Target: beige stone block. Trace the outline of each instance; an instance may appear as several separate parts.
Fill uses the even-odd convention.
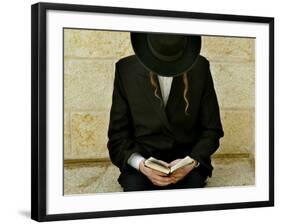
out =
[[[106,144],[107,144],[107,133],[109,121],[109,113],[105,111],[106,112],[75,112],[71,113],[71,140],[72,154],[73,158],[78,159],[104,158],[108,158],[108,152]]]
[[[214,158],[212,161],[214,168],[213,172],[212,177],[208,179],[207,183],[207,187],[212,187],[233,186],[241,186],[254,185],[255,183],[255,170],[250,160],[246,158]]]
[[[115,68],[115,62],[111,60],[95,60],[65,59],[64,80],[64,106],[65,110],[71,110],[82,111],[89,110],[98,111],[110,108],[111,104],[113,87],[113,83]]]
[[[220,146],[216,153],[217,154],[228,154],[251,153],[253,152],[255,131],[253,128],[253,124],[254,120],[252,115],[253,111],[251,110],[221,110],[221,118],[222,124],[224,131],[224,137],[220,139]]]
[[[253,131],[252,137],[251,142],[252,140],[253,145],[250,152],[250,156],[251,158],[255,158],[255,129],[256,131],[255,122],[255,108],[251,110],[251,119],[252,117],[251,127]]]
[[[132,54],[133,51],[131,47],[129,32],[106,31],[94,30],[70,29],[64,29],[64,55],[67,57],[98,58],[118,58]]]
[[[118,58],[120,58],[134,54],[135,54],[131,44],[130,35],[130,33],[128,32],[117,32],[120,34],[115,34],[116,37],[115,38],[116,41],[114,42],[115,44],[115,49],[116,51],[115,56]]]
[[[71,149],[71,135],[67,133],[64,133],[64,159],[69,159],[73,158],[72,152]]]
[[[253,61],[255,57],[254,56],[255,39],[253,38],[249,38],[227,37],[218,37],[204,36],[202,39],[202,47],[201,54],[205,56],[212,61],[244,62]]]
[[[68,159],[67,158],[71,157],[71,143],[70,126],[70,119],[69,112],[65,111],[64,112],[64,140],[63,138],[64,146],[64,159]]]
[[[242,108],[246,109],[255,107],[255,63],[223,63],[210,63],[211,71],[219,103],[220,106],[226,108]]]

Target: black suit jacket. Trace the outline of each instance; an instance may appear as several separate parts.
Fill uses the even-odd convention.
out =
[[[108,141],[107,145],[110,157],[114,165],[118,166],[121,172],[128,166],[127,161],[130,156],[133,152],[138,152],[143,156],[147,158],[150,156],[165,160],[171,160],[188,155],[200,162],[199,168],[211,177],[213,166],[212,168],[210,156],[219,148],[219,140],[224,134],[220,118],[219,107],[209,66],[208,60],[201,55],[195,64],[188,73],[188,82],[189,86],[188,95],[189,107],[188,111],[189,115],[184,114],[184,109],[186,105],[183,96],[184,84],[181,76],[174,77],[166,107],[154,95],[154,89],[150,82],[148,71],[138,60],[135,55],[133,55],[120,59],[115,65],[115,75],[109,126],[108,131]],[[157,78],[158,89],[161,97],[161,92]]]

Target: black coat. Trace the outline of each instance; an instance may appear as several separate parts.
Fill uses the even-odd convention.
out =
[[[208,60],[202,56],[199,57],[196,63],[188,73],[188,99],[189,103],[188,116],[184,112],[186,104],[183,97],[184,83],[183,85],[182,75],[174,77],[166,107],[162,106],[161,102],[154,94],[154,87],[150,84],[149,72],[138,60],[135,55],[133,55],[120,59],[115,65],[115,75],[109,126],[108,133],[108,141],[107,145],[110,157],[114,165],[118,166],[121,172],[128,166],[127,161],[130,156],[133,152],[138,152],[147,159],[150,156],[165,160],[171,160],[188,155],[200,162],[199,168],[203,170],[207,175],[211,176],[213,167],[212,168],[210,156],[219,148],[219,140],[224,134],[221,122],[218,102],[213,83]],[[158,79],[157,80],[160,97],[161,93]]]

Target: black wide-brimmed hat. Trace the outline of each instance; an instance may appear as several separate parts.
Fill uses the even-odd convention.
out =
[[[145,33],[131,32],[131,43],[134,51],[137,57],[144,66],[149,70],[153,71],[159,75],[168,77],[181,75],[182,73],[190,70],[196,61],[200,53],[201,47],[201,36],[193,35],[172,34],[160,33]]]

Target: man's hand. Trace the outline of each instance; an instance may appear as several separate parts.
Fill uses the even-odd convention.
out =
[[[181,180],[186,176],[194,169],[194,165],[192,163],[191,165],[187,165],[183,167],[178,169],[171,174],[170,175],[171,180],[172,178],[172,183],[174,183],[174,184]],[[177,159],[175,160],[171,162],[170,161],[169,167],[171,167],[178,163],[178,162],[182,160],[183,159]]]
[[[140,164],[139,169],[143,174],[147,176],[152,183],[157,186],[166,186],[172,183],[172,178],[166,174],[152,169],[147,167],[144,165],[144,161],[143,160]],[[167,166],[170,164],[166,163]],[[164,160],[163,163],[165,163]]]

